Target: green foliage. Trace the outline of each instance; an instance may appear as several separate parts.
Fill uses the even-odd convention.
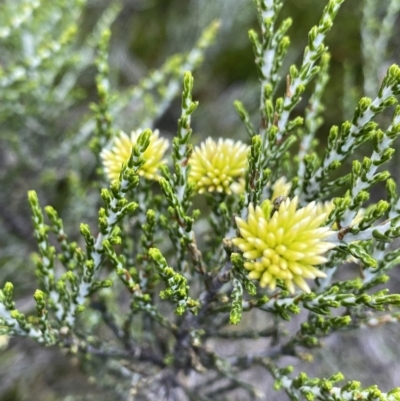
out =
[[[234,141],[205,142],[198,149],[200,162],[191,164],[194,147],[192,123],[201,104],[192,98],[195,87],[192,71],[203,61],[205,49],[214,41],[220,22],[210,23],[190,52],[175,55],[132,87],[119,90],[109,56],[113,24],[121,7],[110,4],[87,35],[79,31],[79,19],[88,3],[80,0],[49,1],[43,0],[2,3],[0,17],[0,47],[2,51],[0,75],[0,121],[8,125],[0,134],[19,161],[17,173],[40,171],[37,189],[41,181],[56,185],[63,181],[46,163],[47,154],[38,150],[43,146],[51,159],[69,160],[75,171],[61,174],[67,188],[54,198],[54,206],[40,206],[53,197],[28,191],[36,251],[32,256],[37,278],[32,310],[17,309],[18,287],[7,280],[0,291],[0,335],[29,338],[42,345],[59,347],[79,360],[98,386],[112,391],[117,400],[130,395],[141,401],[155,395],[170,399],[207,400],[222,399],[242,390],[250,400],[263,397],[256,383],[245,379],[244,371],[258,366],[275,381],[275,389],[284,391],[291,400],[400,400],[399,388],[385,393],[373,386],[364,389],[354,380],[338,388],[344,377],[340,372],[327,378],[309,378],[304,372],[293,377],[291,366],[280,368],[289,356],[306,366],[316,349],[324,347],[324,338],[339,332],[399,321],[400,295],[383,288],[400,259],[400,198],[392,166],[400,130],[400,66],[390,65],[379,87],[375,83],[379,60],[372,56],[375,48],[383,58],[384,51],[365,41],[363,52],[367,66],[365,72],[366,96],[356,103],[353,117],[328,129],[323,125],[324,92],[329,80],[330,59],[326,39],[340,13],[343,0],[328,0],[318,23],[311,30],[299,64],[286,65],[291,51],[289,29],[296,19],[280,17],[283,0],[254,0],[259,28],[248,31],[260,83],[259,122],[240,99],[233,106],[242,121],[247,161],[244,171],[226,162],[238,159]],[[51,133],[62,125],[85,95],[77,83],[82,70],[97,68],[93,85],[97,95],[88,112],[77,124],[67,124],[70,134],[58,140]],[[181,90],[181,109],[170,153],[165,156],[155,144],[157,137],[153,128]],[[399,1],[389,0],[378,42],[385,50],[394,26],[393,14],[400,12]],[[374,2],[364,0],[362,35],[368,39],[377,34],[372,26]],[[119,177],[106,185],[99,153],[112,149],[106,162],[118,165]],[[141,133],[127,145],[118,133],[124,125]],[[210,191],[201,194],[192,177],[202,173]],[[143,172],[146,162],[157,170],[151,181]],[[232,347],[228,357],[214,340],[219,339]],[[129,157],[122,161],[116,144],[127,146]],[[267,325],[260,330],[251,320],[261,316]],[[4,184],[4,199],[12,199],[13,188]],[[234,339],[244,340],[244,351],[232,345]],[[326,143],[318,144],[319,132],[324,131]],[[256,338],[268,339],[263,346],[256,345]],[[133,110],[135,115],[128,123],[126,115]],[[284,322],[292,320],[289,330],[283,328]],[[228,187],[231,177],[239,179]],[[384,183],[386,191],[377,191]]]

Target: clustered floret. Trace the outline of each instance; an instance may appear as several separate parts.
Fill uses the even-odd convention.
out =
[[[200,145],[195,148],[189,161],[190,169],[189,180],[195,184],[198,193],[211,192],[225,193],[230,194],[234,193],[238,194],[244,191],[245,179],[244,179],[247,166],[247,156],[249,148],[248,146],[239,141],[235,142],[230,139],[219,139],[216,143],[212,138],[208,138]]]
[[[137,129],[136,131],[132,131],[130,136],[121,131],[119,135],[115,137],[111,150],[103,149],[100,155],[102,159],[105,173],[111,181],[118,179],[122,168],[123,163],[128,161],[132,151],[132,147],[137,143],[138,138],[142,131]],[[151,136],[149,146],[142,155],[145,160],[145,162],[138,172],[138,174],[149,180],[157,180],[159,177],[158,170],[161,165],[166,163],[166,161],[163,157],[168,147],[168,140],[164,138],[159,138],[159,130],[154,130]]]
[[[241,250],[245,259],[244,267],[249,271],[249,278],[259,280],[260,286],[275,289],[278,279],[283,280],[290,292],[294,293],[296,286],[306,292],[310,292],[310,288],[305,279],[325,278],[326,274],[314,266],[327,262],[324,254],[336,245],[324,240],[334,233],[330,227],[321,227],[333,207],[333,202],[321,203],[312,202],[306,206],[298,209],[298,198],[286,198],[292,185],[283,177],[271,184],[272,196],[260,206],[249,204],[247,221],[237,216],[236,221],[240,236],[233,239],[232,243]],[[189,181],[193,182],[198,193],[213,192],[231,194],[241,194],[244,190],[249,147],[241,142],[220,138],[217,142],[209,138],[195,148],[189,160]],[[133,131],[130,137],[123,132],[115,139],[111,150],[104,149],[101,154],[106,175],[112,180],[118,179],[123,163],[129,159],[133,147],[141,131]],[[157,129],[152,135],[149,146],[143,155],[145,162],[138,173],[147,179],[154,180],[158,179],[158,169],[165,161],[163,157],[168,145],[168,141],[160,137]],[[280,196],[286,197],[278,207],[272,205],[271,201]]]
[[[290,292],[294,293],[296,285],[306,292],[310,292],[310,287],[304,279],[311,279],[326,277],[325,273],[314,267],[327,261],[323,255],[336,245],[324,240],[333,233],[329,227],[320,227],[327,217],[327,213],[320,213],[315,202],[312,202],[303,208],[297,209],[298,200],[297,196],[291,200],[288,198],[282,202],[278,210],[272,208],[249,205],[247,222],[237,216],[236,221],[241,237],[234,238],[231,242],[243,252],[243,256],[246,260],[244,267],[250,271],[249,278],[259,280],[261,288],[268,286],[272,289],[276,289],[277,279],[283,280]]]

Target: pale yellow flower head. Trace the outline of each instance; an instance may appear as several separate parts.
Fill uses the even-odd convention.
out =
[[[282,279],[291,293],[295,293],[295,284],[305,292],[310,292],[310,288],[304,279],[313,279],[327,276],[314,266],[328,261],[323,255],[335,245],[324,240],[333,233],[329,227],[321,227],[328,214],[318,212],[315,201],[297,210],[298,198],[296,197],[291,200],[287,198],[281,204],[278,210],[270,216],[271,208],[249,205],[247,222],[237,216],[236,221],[241,237],[232,239],[233,244],[241,250],[246,261],[243,266],[250,271],[249,278],[259,280],[261,288],[268,286],[275,290],[277,279]]]
[[[123,163],[128,161],[131,154],[132,148],[136,143],[138,138],[142,131],[137,129],[136,131],[132,131],[130,136],[121,131],[119,135],[115,137],[111,150],[103,149],[100,155],[102,159],[105,173],[111,181],[118,179],[120,174]],[[159,131],[156,130],[152,132],[149,145],[145,152],[142,155],[145,160],[144,164],[140,169],[138,173],[145,178],[151,180],[156,180],[159,178],[158,171],[159,167],[166,162],[163,158],[168,146],[168,140],[163,138],[159,138]]]
[[[0,335],[0,350],[7,348],[9,341],[9,336],[5,335]]]
[[[318,201],[316,205],[317,205],[317,208],[320,213],[326,213],[328,218],[330,212],[334,209],[334,205],[333,201]]]
[[[317,202],[317,209],[319,213],[326,213],[327,218],[334,208],[334,204],[333,201],[325,201],[323,202]],[[352,226],[359,223],[363,218],[365,214],[365,210],[364,209],[360,209],[357,213],[353,220],[352,219],[351,224]],[[334,223],[332,227],[332,229],[336,230],[338,229],[336,223]]]
[[[273,192],[271,198],[271,200],[273,200],[280,196],[287,196],[292,186],[291,182],[287,182],[285,177],[280,177],[272,186]]]
[[[196,184],[197,193],[212,192],[216,191],[220,193],[224,192],[228,194],[243,192],[245,183],[244,177],[247,166],[247,156],[249,148],[248,146],[239,141],[235,142],[230,139],[220,139],[216,143],[212,138],[208,138],[200,145],[195,148],[190,158],[189,163],[191,168],[189,176],[189,180]]]

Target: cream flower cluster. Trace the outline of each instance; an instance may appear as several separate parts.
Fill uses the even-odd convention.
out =
[[[285,177],[280,177],[272,186],[273,192],[271,198],[271,200],[273,200],[280,196],[287,196],[292,186],[291,182],[287,182]]]
[[[196,184],[196,189],[198,193],[211,192],[224,192],[228,194],[239,194],[245,191],[245,175],[247,167],[247,158],[249,147],[239,141],[235,142],[230,139],[219,139],[217,143],[212,138],[208,138],[199,146],[195,148],[189,162],[191,168],[189,180]],[[275,182],[272,186],[273,194],[271,199],[281,196],[287,196],[291,188],[291,183],[286,181],[286,177],[282,177]]]
[[[317,203],[317,207],[320,213],[326,213],[328,217],[329,215],[334,208],[334,204],[333,201],[327,201],[323,202],[319,202]],[[363,218],[365,214],[365,209],[360,209],[357,213],[353,220],[351,221],[351,225],[354,226],[354,225],[359,223]],[[335,222],[332,227],[335,230],[337,230],[337,225]]]
[[[224,192],[228,194],[243,192],[245,183],[245,173],[247,166],[247,156],[249,148],[248,146],[239,141],[235,142],[230,139],[220,139],[216,143],[212,138],[208,138],[199,146],[194,149],[189,161],[190,168],[189,180],[195,184],[198,193],[211,192],[215,191],[220,193]]]
[[[9,336],[7,335],[0,335],[0,350],[4,349],[8,346],[9,340]]]
[[[103,163],[105,173],[111,181],[118,179],[120,174],[123,163],[128,161],[131,154],[132,148],[136,143],[138,138],[142,131],[137,129],[136,131],[132,131],[130,136],[121,131],[119,135],[115,138],[111,150],[103,149],[100,155]],[[159,167],[166,162],[163,158],[168,146],[168,140],[159,137],[159,130],[154,130],[151,136],[149,146],[143,154],[145,161],[144,165],[140,169],[138,174],[149,180],[156,180],[159,178],[158,171]]]
[[[244,267],[250,271],[249,278],[259,280],[261,288],[268,286],[275,290],[277,279],[282,279],[291,293],[295,292],[295,285],[306,292],[310,292],[310,287],[304,279],[313,279],[327,276],[314,266],[328,261],[323,255],[336,245],[323,240],[332,234],[330,227],[320,227],[327,217],[327,213],[320,213],[314,201],[303,208],[297,209],[299,199],[296,197],[291,200],[287,198],[271,216],[270,209],[251,205],[249,206],[247,222],[237,216],[236,221],[241,236],[232,240],[233,244],[241,250],[246,261]]]

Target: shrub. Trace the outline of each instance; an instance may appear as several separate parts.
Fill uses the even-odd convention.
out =
[[[379,68],[400,8],[399,1],[389,1],[381,31],[374,29],[374,13],[383,6],[364,0],[364,24],[362,28],[365,62],[365,96],[357,104],[353,116],[325,133],[322,118],[330,57],[325,41],[344,0],[329,0],[317,25],[310,30],[300,65],[284,66],[291,39],[286,35],[293,19],[278,17],[283,0],[255,0],[260,32],[249,30],[260,84],[259,118],[254,117],[239,100],[233,102],[245,132],[240,139],[207,137],[201,144],[193,145],[191,122],[199,103],[193,99],[194,80],[191,71],[201,63],[206,48],[213,42],[220,22],[210,24],[191,51],[170,57],[165,64],[129,90],[115,90],[108,59],[111,24],[118,14],[118,7],[109,6],[90,32],[77,29],[86,2],[74,0],[5,2],[0,33],[2,52],[0,119],[6,128],[0,132],[10,151],[2,166],[7,169],[1,203],[17,197],[8,181],[33,176],[43,195],[28,191],[37,251],[33,256],[38,284],[33,296],[36,311],[21,312],[14,303],[14,285],[8,280],[0,292],[0,340],[5,343],[9,336],[27,337],[43,346],[57,346],[77,358],[91,378],[119,399],[169,399],[208,400],[232,396],[251,399],[264,398],[255,371],[274,378],[275,389],[283,391],[293,400],[400,400],[400,388],[385,393],[375,386],[365,387],[337,372],[326,378],[311,378],[305,373],[294,373],[287,358],[299,360],[301,369],[311,361],[314,349],[321,347],[325,338],[337,332],[397,322],[400,296],[382,288],[399,259],[400,202],[395,180],[391,176],[394,142],[400,134],[400,107],[396,105],[400,89],[400,66],[391,65],[378,86]],[[97,69],[96,82],[97,100],[76,127],[68,118],[85,95],[78,81],[94,62]],[[152,126],[182,90],[181,113],[172,141]],[[21,240],[5,235],[3,264],[9,257],[16,266],[26,263],[26,248],[13,247]],[[24,241],[27,223],[17,214],[8,216],[7,226]],[[46,185],[62,182],[58,196],[45,194]],[[63,160],[71,167],[53,171],[52,161]],[[121,130],[133,108],[131,134]],[[41,197],[54,201],[59,207],[41,206]],[[239,339],[245,350],[234,344]],[[287,329],[281,323],[292,320]]]

